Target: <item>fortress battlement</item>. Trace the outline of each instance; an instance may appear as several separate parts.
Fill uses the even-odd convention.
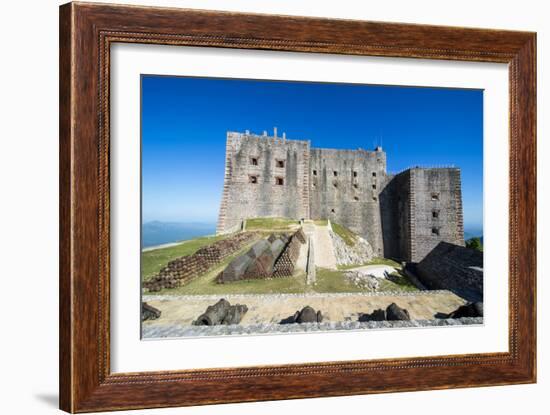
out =
[[[463,245],[462,203],[460,169],[455,167],[413,167],[396,174],[387,174],[386,154],[380,146],[370,150],[357,150],[313,148],[310,140],[287,139],[285,132],[279,137],[276,128],[272,135],[234,132],[227,132],[224,187],[217,229],[217,233],[228,233],[237,230],[245,219],[256,217],[285,217],[295,219],[329,219],[346,227],[365,238],[371,245],[376,255],[414,262],[418,262],[441,241]]]

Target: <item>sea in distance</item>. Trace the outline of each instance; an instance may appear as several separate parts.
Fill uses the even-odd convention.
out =
[[[216,223],[188,222],[190,223],[178,222],[149,221],[142,224],[142,247],[145,248],[170,243],[192,239],[203,236],[214,235],[216,230]]]

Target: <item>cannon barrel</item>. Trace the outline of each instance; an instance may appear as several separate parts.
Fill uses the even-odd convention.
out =
[[[194,323],[196,325],[205,325],[209,326],[214,325],[221,324],[227,314],[230,307],[230,303],[225,299],[221,299],[215,304],[207,307],[206,312],[200,315]]]

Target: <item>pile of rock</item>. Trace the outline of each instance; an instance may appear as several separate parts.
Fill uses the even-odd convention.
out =
[[[216,281],[219,283],[227,283],[241,280],[291,276],[293,274],[295,265],[298,259],[301,244],[305,243],[305,236],[301,229],[291,236],[284,234],[271,234],[268,238],[258,241],[252,246],[248,252],[236,258],[217,276]]]
[[[380,279],[367,271],[363,270],[351,270],[344,273],[344,277],[357,287],[364,290],[368,290],[374,292],[378,291],[380,287]]]
[[[213,305],[207,307],[206,311],[197,318],[193,323],[193,325],[200,326],[229,325],[239,324],[242,319],[248,310],[248,306],[239,304],[231,305],[226,299],[221,299]]]
[[[368,241],[357,235],[353,246],[348,245],[341,237],[332,231],[329,231],[333,244],[337,265],[350,265],[363,264],[369,262],[374,256],[372,248]]]
[[[274,266],[273,277],[285,277],[292,276],[299,257],[302,245],[306,243],[306,238],[301,227],[296,233],[292,235],[287,245],[279,257],[276,261]]]
[[[359,319],[360,322],[375,321],[410,321],[410,315],[408,310],[400,307],[396,304],[392,302],[385,310],[379,309],[374,310],[371,314],[364,313],[360,314]]]
[[[185,284],[204,273],[227,257],[240,249],[248,243],[259,237],[259,234],[255,232],[243,232],[222,240],[217,241],[207,246],[200,249],[192,255],[179,258],[169,262],[158,274],[148,281],[144,282],[143,286],[151,292],[159,291],[164,288],[174,288]]]

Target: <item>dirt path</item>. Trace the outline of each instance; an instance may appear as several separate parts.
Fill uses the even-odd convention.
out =
[[[374,310],[380,308],[384,309],[393,302],[409,311],[412,319],[433,319],[437,313],[449,313],[465,303],[463,299],[448,291],[424,291],[415,293],[343,294],[302,294],[254,295],[230,295],[222,296],[233,304],[245,304],[249,309],[241,322],[242,325],[262,323],[278,323],[282,320],[292,315],[298,310],[308,305],[321,310],[325,321],[343,321],[348,320],[357,321],[359,313],[370,313]],[[144,322],[144,325],[190,325],[199,315],[205,311],[207,306],[216,303],[221,297],[213,296],[183,296],[173,297],[145,296],[143,300],[162,311],[160,319]]]

